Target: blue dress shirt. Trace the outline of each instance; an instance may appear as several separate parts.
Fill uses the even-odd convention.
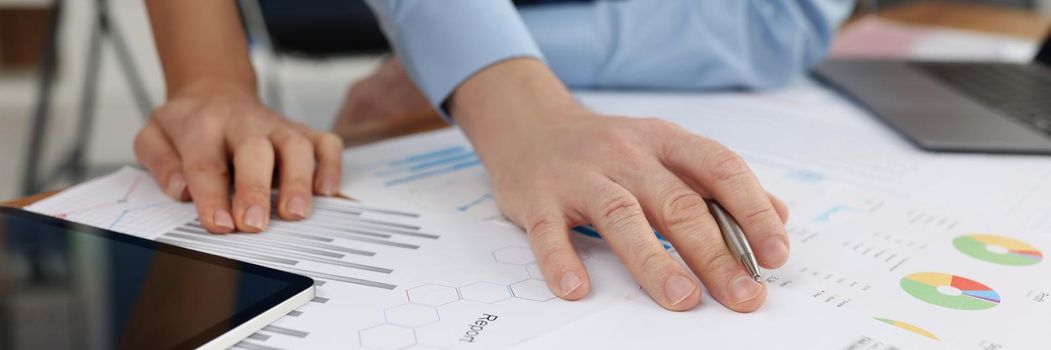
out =
[[[839,24],[853,8],[854,0],[631,0],[572,3],[517,8],[508,0],[368,0],[407,71],[432,104],[438,108],[463,81],[487,66],[515,57],[532,57],[544,60],[568,86],[578,88],[712,89],[741,88],[762,88],[783,85],[818,62],[823,56]]]

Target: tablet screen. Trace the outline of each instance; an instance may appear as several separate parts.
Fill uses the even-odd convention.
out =
[[[19,211],[0,210],[0,349],[160,349],[193,348],[199,346],[309,287],[313,282],[307,278],[156,242]]]

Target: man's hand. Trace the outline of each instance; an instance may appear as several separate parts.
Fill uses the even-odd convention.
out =
[[[312,194],[331,195],[337,193],[340,180],[342,141],[332,134],[314,132],[307,127],[290,121],[263,106],[252,91],[230,85],[203,83],[186,87],[170,97],[168,102],[154,112],[136,138],[134,147],[138,160],[152,175],[168,195],[179,200],[194,200],[203,227],[214,233],[228,233],[233,231],[260,232],[268,225],[271,208],[271,188],[276,173],[278,186],[277,212],[281,218],[295,220],[304,218],[310,214]],[[230,198],[231,177],[234,195]]]
[[[707,210],[704,198],[715,198],[739,221],[762,266],[773,269],[784,264],[789,255],[788,238],[783,227],[787,213],[782,203],[766,193],[741,157],[717,142],[690,133],[673,124],[657,119],[636,119],[595,115],[579,106],[545,66],[533,59],[514,59],[493,65],[472,77],[456,91],[451,101],[452,112],[474,144],[492,177],[495,197],[503,212],[516,223],[525,228],[546,281],[555,294],[570,301],[584,297],[590,285],[585,267],[571,245],[569,228],[592,223],[644,289],[657,303],[670,310],[688,310],[699,303],[701,290],[693,276],[697,276],[719,302],[733,310],[744,312],[759,309],[765,298],[766,286],[753,280],[739,260],[729,251],[711,214]],[[665,251],[652,232],[656,227],[676,248],[693,274],[685,269]]]

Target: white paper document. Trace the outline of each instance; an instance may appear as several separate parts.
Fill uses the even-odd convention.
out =
[[[770,289],[767,302],[757,313],[739,314],[727,310],[707,296],[697,309],[679,313],[663,310],[641,291],[602,240],[574,236],[575,247],[585,260],[594,289],[583,301],[567,302],[554,297],[542,279],[524,234],[516,228],[449,215],[430,214],[395,206],[367,205],[340,199],[317,199],[311,219],[294,223],[274,220],[269,231],[259,234],[210,235],[200,230],[191,204],[170,201],[143,171],[126,169],[69,189],[28,208],[33,211],[310,276],[318,282],[318,298],[237,345],[243,349],[302,348],[444,348],[475,349],[509,347],[545,349],[555,347],[639,348],[644,347],[923,349],[938,348],[989,349],[1023,349],[1051,342],[1046,330],[1051,313],[1047,300],[1051,281],[1041,277],[1051,272],[1041,252],[1051,249],[1050,236],[989,224],[861,192],[833,191],[794,205],[795,216],[789,228],[794,253],[785,268],[764,273]]]
[[[670,120],[691,131],[723,142],[744,156],[766,189],[788,201],[791,211],[792,258],[786,267],[768,274],[772,302],[783,296],[781,286],[835,310],[849,309],[898,328],[940,339],[939,343],[966,349],[1026,348],[1051,343],[1051,339],[1035,335],[1050,322],[1048,268],[1041,252],[1051,243],[1045,232],[1050,229],[1051,161],[1043,157],[936,154],[919,151],[872,116],[828,90],[807,82],[775,92],[694,94],[662,93],[577,92],[577,98],[597,112],[633,116],[655,116]],[[449,129],[362,146],[345,152],[344,193],[367,202],[462,214],[481,219],[499,218],[487,177],[482,166],[455,167],[442,150],[455,148],[466,154],[471,146],[457,129]],[[680,316],[655,315],[651,320],[639,315],[654,305],[636,302],[621,305],[527,344],[542,346],[631,346],[684,344],[690,334],[694,323],[670,321]],[[417,165],[406,169],[423,173],[407,183],[386,180],[388,168],[410,161]],[[600,340],[565,341],[562,337],[613,329]],[[631,329],[645,329],[662,335],[656,339],[638,337]],[[645,326],[622,322],[626,319],[644,320]]]
[[[1032,230],[1051,230],[1051,216],[1045,215],[1051,208],[1044,199],[1051,197],[1051,158],[1030,156],[951,154],[921,152],[874,117],[830,91],[807,81],[785,89],[768,92],[689,93],[577,92],[576,97],[596,112],[639,117],[659,117],[676,123],[690,131],[722,142],[745,158],[768,190],[788,201],[813,196],[812,190],[825,191],[834,186],[849,186],[887,193],[916,201],[952,205],[963,211],[981,211],[995,219],[1023,223]],[[499,218],[499,211],[490,193],[489,179],[460,130],[447,129],[394,139],[351,149],[344,153],[343,193],[366,202],[420,208],[424,210],[463,214],[478,219]]]

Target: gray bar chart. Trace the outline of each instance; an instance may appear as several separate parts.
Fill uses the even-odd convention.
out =
[[[318,288],[330,283],[340,283],[389,290],[396,289],[398,285],[384,281],[395,270],[376,263],[372,260],[386,250],[417,250],[440,236],[425,232],[422,227],[412,223],[421,215],[413,213],[372,208],[345,200],[320,198],[315,201],[314,211],[310,219],[297,222],[282,221],[275,218],[267,231],[257,234],[238,234],[216,235],[208,233],[197,220],[189,221],[161,235],[158,241],[216,254],[271,267],[313,278]],[[272,350],[277,348],[261,344],[276,336],[300,338],[308,337],[310,332],[271,325],[233,347],[252,350]],[[324,304],[331,300],[325,297],[314,297],[310,303]],[[305,311],[298,310],[288,313],[289,317],[301,317]],[[326,266],[322,272],[316,265]]]

